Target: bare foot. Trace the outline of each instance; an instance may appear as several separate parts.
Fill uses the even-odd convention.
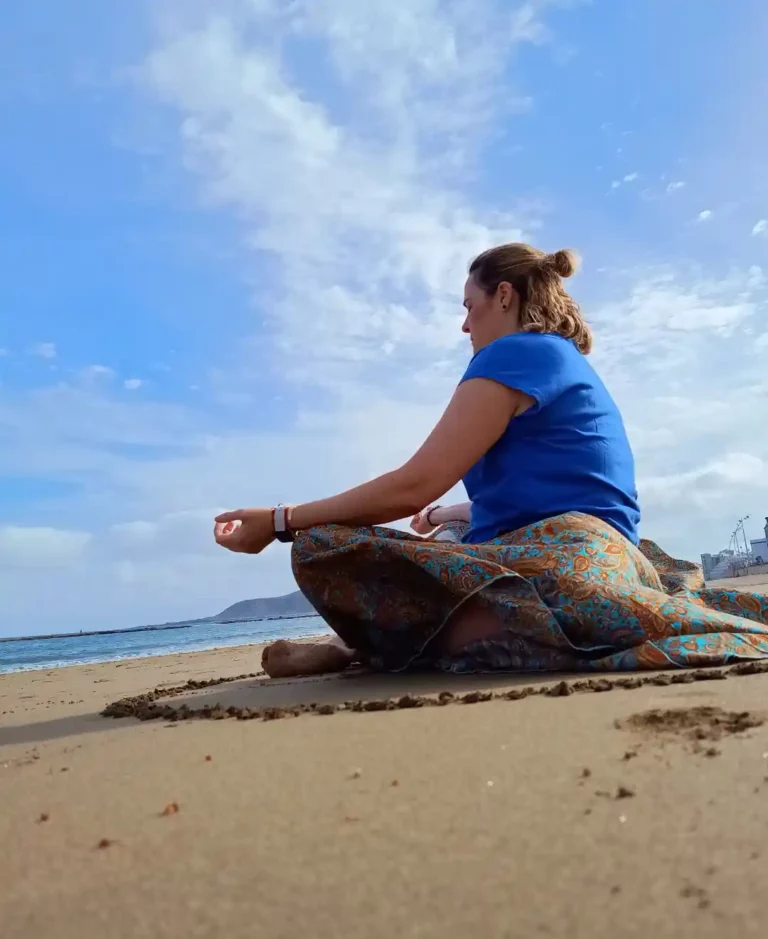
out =
[[[279,640],[265,647],[262,656],[262,668],[272,678],[278,678],[315,675],[342,671],[354,661],[354,653],[340,643],[333,642],[321,643],[302,643]]]

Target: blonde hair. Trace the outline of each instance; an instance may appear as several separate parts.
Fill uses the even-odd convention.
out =
[[[592,349],[592,334],[580,311],[580,307],[566,291],[561,280],[577,272],[579,264],[578,255],[567,249],[548,254],[526,243],[511,243],[489,249],[477,256],[470,265],[469,272],[477,284],[489,295],[493,295],[501,283],[508,282],[520,297],[520,327],[522,331],[558,334],[572,341],[585,356]]]

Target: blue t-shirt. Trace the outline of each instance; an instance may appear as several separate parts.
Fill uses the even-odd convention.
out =
[[[499,338],[474,355],[462,380],[485,378],[530,395],[536,402],[527,412],[511,420],[503,435],[463,478],[472,505],[470,530],[464,540],[471,543],[487,541],[499,535],[566,512],[579,511],[602,519],[637,544],[640,513],[637,499],[634,459],[619,410],[598,375],[571,341],[554,334],[523,332]]]

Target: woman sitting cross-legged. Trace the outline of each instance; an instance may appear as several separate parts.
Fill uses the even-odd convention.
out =
[[[274,642],[264,653],[264,668],[272,677],[340,670],[355,659],[375,670],[438,668],[457,672],[618,670],[708,666],[768,656],[768,598],[744,592],[705,588],[699,567],[672,559],[638,535],[639,516],[633,457],[617,405],[588,360],[593,336],[562,281],[574,272],[575,258],[568,250],[547,254],[526,244],[508,244],[486,251],[472,262],[464,290],[465,331],[475,353],[441,419],[415,455],[399,468],[331,498],[299,505],[243,509],[219,515],[214,525],[217,543],[234,551],[258,554],[275,539],[292,542],[293,570],[300,589],[338,637],[333,643]],[[471,502],[468,530],[458,542],[430,535],[440,509],[423,510],[462,479]],[[427,538],[380,526],[415,513],[414,524]]]

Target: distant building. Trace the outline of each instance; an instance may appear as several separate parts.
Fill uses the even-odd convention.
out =
[[[738,572],[747,573],[751,565],[768,564],[768,516],[765,517],[764,537],[751,540],[749,553],[745,553],[740,547],[738,553],[730,549],[721,551],[715,554],[701,554],[701,564],[705,580],[715,580],[737,576]]]
[[[764,564],[768,563],[768,517],[765,518],[764,537],[760,539],[754,539],[750,541],[751,547],[750,553],[752,562],[756,564]]]
[[[705,580],[710,580],[729,577],[732,573],[732,566],[734,558],[734,552],[731,550],[724,550],[714,554],[701,554],[701,563]]]

